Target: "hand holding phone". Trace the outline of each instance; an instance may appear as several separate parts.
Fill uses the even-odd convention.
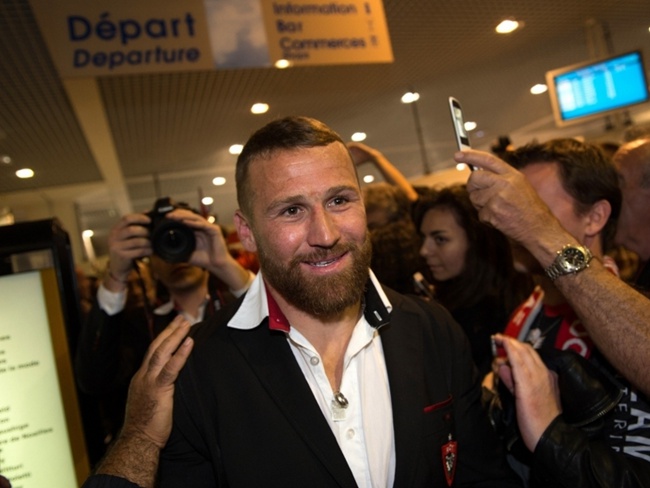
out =
[[[453,124],[457,145],[460,150],[471,149],[469,138],[464,126],[464,121],[462,109],[460,103],[453,97],[449,97],[449,106]],[[476,168],[470,165],[469,167],[473,172]]]

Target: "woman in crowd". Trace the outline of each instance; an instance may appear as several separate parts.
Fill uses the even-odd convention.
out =
[[[423,239],[420,254],[425,258],[435,290],[435,296],[451,313],[454,318],[464,329],[469,339],[474,360],[482,376],[491,370],[491,335],[502,330],[510,314],[518,304],[526,298],[532,289],[532,283],[528,277],[515,271],[509,242],[499,231],[480,222],[477,211],[471,203],[465,185],[455,185],[440,190],[436,195],[421,200],[416,209],[416,225]]]

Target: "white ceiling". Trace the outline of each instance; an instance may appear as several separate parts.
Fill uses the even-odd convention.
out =
[[[418,108],[429,167],[435,172],[450,168],[454,146],[446,99],[451,94],[463,102],[467,119],[476,121],[484,136],[470,135],[475,146],[486,148],[498,135],[509,134],[516,144],[557,135],[547,95],[532,96],[529,87],[543,81],[548,70],[612,52],[617,53],[641,48],[648,57],[650,38],[650,3],[646,0],[384,0],[395,63],[374,65],[306,67],[281,70],[263,68],[185,73],[103,77],[95,79],[60,80],[41,37],[27,0],[2,0],[0,10],[0,155],[10,155],[12,164],[0,164],[0,207],[10,207],[18,221],[57,215],[76,234],[84,228],[94,229],[97,249],[103,253],[108,229],[123,212],[149,210],[157,196],[171,196],[197,207],[199,190],[215,199],[213,210],[223,224],[229,224],[235,207],[234,171],[235,157],[228,153],[229,145],[244,142],[250,133],[274,118],[295,113],[322,119],[347,139],[357,130],[368,133],[367,144],[379,148],[410,178],[422,177],[424,170],[411,107],[400,103],[400,96],[411,87],[421,94]],[[604,134],[603,121],[564,130],[561,134],[616,139],[619,133]],[[525,22],[524,28],[504,37],[493,32],[497,22],[508,16]],[[259,100],[270,104],[271,109],[266,115],[251,115],[250,106]],[[37,176],[21,181],[13,173],[20,167],[32,167]],[[650,119],[647,106],[631,112],[636,122]],[[217,188],[210,183],[215,176],[225,176],[227,184]],[[601,42],[600,27],[605,25],[610,34],[609,41]],[[72,245],[81,243],[75,234]]]

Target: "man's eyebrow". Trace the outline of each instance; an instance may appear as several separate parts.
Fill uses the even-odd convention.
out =
[[[295,204],[299,204],[307,199],[303,194],[296,194],[294,195],[289,195],[273,201],[269,204],[268,209],[270,211],[278,207]],[[326,192],[326,198],[330,198],[339,194],[347,192],[352,192],[359,195],[361,194],[360,190],[357,186],[351,185],[340,185],[329,188]]]
[[[361,193],[360,189],[356,186],[352,185],[341,185],[330,188],[327,193],[329,195],[334,195],[342,193],[351,191],[355,193]]]
[[[296,195],[290,195],[280,199],[274,200],[267,206],[267,211],[272,211],[277,208],[289,205],[298,204],[306,199],[301,193]]]

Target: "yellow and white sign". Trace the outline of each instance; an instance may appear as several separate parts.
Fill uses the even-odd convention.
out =
[[[383,7],[381,0],[324,1],[312,0],[271,1],[262,0],[263,9],[271,59],[275,62],[284,59],[296,65],[345,64],[392,62],[393,58]]]
[[[143,1],[121,0],[100,1],[72,0],[53,1],[49,0],[30,0],[35,16],[61,77],[91,76],[174,71],[206,70],[214,68],[204,8],[203,0],[165,1]]]
[[[393,58],[382,0],[350,0],[346,1],[300,0],[128,0],[30,0],[36,18],[61,77],[98,76],[143,73],[271,66],[282,58],[296,65],[313,65],[392,62]]]

